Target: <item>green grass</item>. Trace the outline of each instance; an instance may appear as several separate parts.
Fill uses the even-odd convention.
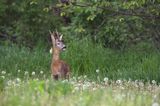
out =
[[[97,78],[97,74],[99,76],[101,80],[105,77],[107,77],[114,80],[119,79],[130,79],[130,78],[134,80],[139,79],[146,80],[144,81],[153,80],[160,81],[160,53],[151,47],[147,46],[143,44],[136,46],[133,47],[124,51],[120,51],[107,48],[104,48],[100,45],[93,44],[89,39],[84,39],[79,41],[75,41],[75,40],[71,42],[66,44],[68,48],[67,49],[66,51],[61,54],[62,59],[66,61],[67,61],[71,68],[72,74],[73,75],[75,76],[86,75],[91,79],[93,79]],[[40,73],[40,71],[45,71],[43,72],[47,75],[45,76],[50,76],[50,70],[51,54],[49,54],[49,49],[45,48],[46,47],[40,48],[40,47],[33,50],[30,50],[24,47],[19,48],[16,46],[12,46],[8,47],[4,46],[0,46],[0,71],[5,71],[13,75],[15,75],[10,77],[12,77],[16,76],[17,74],[21,74],[21,77],[23,77],[25,71],[29,72],[30,76],[33,71],[36,73]],[[97,68],[101,72],[97,73],[96,73]],[[17,73],[18,70],[21,70],[21,72]]]
[[[27,106],[80,106],[152,106],[152,104],[160,103],[160,88],[157,84],[153,83],[144,83],[141,81],[135,81],[117,80],[116,82],[111,80],[103,81],[101,83],[97,83],[89,80],[86,78],[78,78],[80,79],[71,78],[69,82],[64,80],[65,81],[61,81],[55,82],[56,81],[46,79],[40,80],[35,77],[34,79],[28,79],[22,80],[18,78],[14,79],[5,79],[5,84],[4,88],[0,93],[0,106],[22,106],[20,105]]]
[[[134,46],[124,51],[120,51],[107,48],[104,48],[100,45],[93,44],[89,39],[85,39],[78,41],[73,41],[67,44],[67,50],[61,54],[61,57],[71,65],[71,71],[72,75],[70,81],[53,81],[50,77],[50,69],[51,55],[48,49],[44,47],[40,48],[40,47],[31,50],[24,47],[18,47],[14,45],[10,46],[0,46],[0,106],[56,106],[151,106],[155,104],[160,104],[160,84],[159,86],[160,78],[160,53],[151,47],[143,45]]]

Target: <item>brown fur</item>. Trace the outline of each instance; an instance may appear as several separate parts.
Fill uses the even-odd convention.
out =
[[[58,78],[63,79],[69,79],[70,72],[70,68],[68,64],[64,61],[60,59],[60,55],[59,57],[61,51],[63,51],[61,49],[55,46],[56,41],[57,40],[53,39],[53,37],[57,39],[60,39],[56,37],[58,36],[54,37],[54,33],[51,33],[52,43],[53,43],[52,56],[51,69],[53,78],[56,80],[60,79]],[[55,34],[58,35],[58,34],[59,33]]]

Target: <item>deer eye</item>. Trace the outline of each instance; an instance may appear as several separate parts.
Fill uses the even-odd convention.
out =
[[[60,42],[57,42],[57,45],[60,45]]]

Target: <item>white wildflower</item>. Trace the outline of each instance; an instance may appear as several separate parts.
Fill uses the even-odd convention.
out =
[[[95,91],[97,88],[94,87],[92,90]]]
[[[155,102],[151,105],[154,106],[160,106],[157,102]]]
[[[52,53],[52,47],[49,52],[50,52],[51,55]]]
[[[139,86],[144,87],[144,83],[143,82],[139,82]]]
[[[23,74],[27,75],[28,73],[28,71],[24,71],[26,72]]]
[[[96,83],[92,81],[91,84],[93,85],[97,84]]]
[[[80,90],[78,89],[80,88],[76,86],[74,89],[76,91]]]
[[[104,82],[108,82],[108,77],[105,77],[104,80]]]
[[[153,97],[153,101],[156,101],[157,99],[157,95],[154,95]]]
[[[156,81],[154,80],[152,80],[152,84],[156,84]]]
[[[7,83],[8,87],[9,86],[13,83],[12,82],[10,79]]]
[[[21,70],[18,70],[18,72],[19,74]]]
[[[88,89],[88,85],[85,85],[85,83],[82,87],[83,91],[84,90]]]
[[[78,80],[82,79],[82,76],[80,76],[79,75]]]
[[[15,81],[12,81],[13,86],[17,86],[16,85]]]
[[[87,75],[84,75],[84,78],[87,78]]]
[[[40,74],[43,74],[43,71],[40,71]]]
[[[66,79],[61,82],[64,83],[68,82],[68,80]]]
[[[6,71],[3,71],[0,73],[5,74],[6,74]]]
[[[34,70],[32,73],[33,77],[35,74]]]
[[[116,83],[118,84],[122,84],[122,81],[121,80],[117,80]]]
[[[2,79],[5,79],[5,76],[1,76]]]
[[[96,73],[99,73],[100,70],[98,69],[96,69]]]
[[[74,77],[71,79],[76,81],[76,77]]]
[[[20,78],[16,78],[16,80],[18,83],[21,82]]]
[[[122,86],[120,86],[120,89],[124,90],[125,88]]]

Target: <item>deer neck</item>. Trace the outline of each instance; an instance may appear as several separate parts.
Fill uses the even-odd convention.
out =
[[[53,51],[53,58],[52,56],[53,60],[52,58],[53,62],[59,60],[60,58],[60,50],[56,48],[54,48]]]

